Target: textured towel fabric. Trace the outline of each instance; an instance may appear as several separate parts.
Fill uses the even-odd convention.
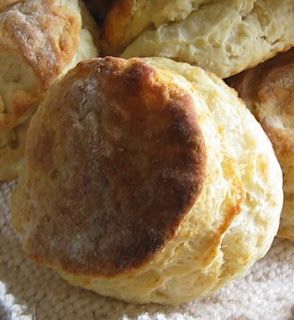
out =
[[[210,297],[200,301],[176,307],[172,307],[156,305],[133,305],[100,296],[91,292],[68,285],[50,270],[36,266],[25,258],[18,241],[10,226],[9,197],[12,184],[1,184],[0,189],[0,320],[7,320],[48,320],[98,320],[118,319],[127,320],[131,319],[146,320],[152,319],[159,320],[221,319],[256,320],[260,319],[265,320],[294,320],[294,244],[286,241],[276,241],[268,255],[253,267],[250,274]]]

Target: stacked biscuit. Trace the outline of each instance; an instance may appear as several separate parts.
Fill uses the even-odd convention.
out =
[[[18,184],[12,195],[13,224],[22,241],[25,254],[41,265],[52,268],[71,284],[93,290],[100,294],[138,303],[183,303],[208,294],[247,272],[251,265],[267,253],[280,225],[279,236],[294,240],[294,216],[291,211],[292,203],[292,106],[294,97],[293,66],[293,50],[283,53],[294,45],[294,2],[290,0],[277,1],[271,0],[169,0],[148,1],[144,0],[85,1],[99,25],[99,31],[82,1],[67,0],[17,1],[6,0],[0,3],[0,110],[0,180],[17,178]],[[227,83],[236,88],[244,102],[221,78],[228,78]],[[285,201],[283,211],[283,180],[280,163],[283,169]],[[97,58],[99,46],[101,55],[121,56]]]

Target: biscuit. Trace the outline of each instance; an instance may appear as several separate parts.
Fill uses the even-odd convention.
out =
[[[279,237],[294,240],[294,152],[294,84],[294,48],[287,52],[282,53],[260,65],[227,80],[229,84],[238,91],[240,96],[245,102],[258,121],[259,121],[270,138],[282,167],[284,176],[284,191],[285,199],[279,232]]]
[[[194,11],[198,9],[200,5],[210,2],[212,0],[156,0],[158,1],[141,0],[137,1],[133,0],[117,0],[107,15],[103,30],[103,45],[105,53],[110,54],[118,54],[139,35],[148,28],[154,27],[158,27],[163,24],[184,20]]]
[[[128,58],[138,56],[144,57],[157,56],[165,57],[199,66],[214,73],[220,77],[225,78],[254,66],[272,57],[278,52],[287,50],[294,45],[294,30],[293,26],[294,14],[294,0],[251,0],[245,1],[241,0],[195,1],[143,1],[121,0],[110,12],[106,20],[104,31],[105,53],[121,53],[125,49],[121,56]]]
[[[281,170],[269,140],[259,124],[237,96],[234,90],[225,85],[222,80],[196,67],[162,58],[126,60],[108,57],[81,62],[53,87],[32,119],[28,132],[24,170],[12,195],[12,213],[14,226],[21,239],[26,255],[41,265],[52,268],[71,284],[93,290],[103,295],[138,303],[180,304],[210,293],[245,273],[252,264],[267,252],[277,231],[283,199]]]
[[[25,140],[25,124],[36,109],[40,101],[50,85],[60,76],[82,59],[93,57],[97,56],[97,50],[94,45],[91,34],[82,26],[81,11],[77,1],[68,0],[64,1],[50,0],[39,1],[35,0],[17,1],[2,1],[0,8],[0,131],[0,181],[15,178],[22,160]]]

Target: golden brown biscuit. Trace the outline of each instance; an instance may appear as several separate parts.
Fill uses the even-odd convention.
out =
[[[281,219],[279,234],[280,238],[287,238],[294,241],[294,142],[294,48],[285,53],[282,53],[258,66],[232,78],[228,79],[228,83],[238,91],[240,96],[245,102],[262,126],[270,138],[282,167],[284,175],[284,185],[285,201]]]
[[[261,127],[232,90],[219,79],[196,67],[159,58],[126,60],[115,58],[104,58],[82,62],[52,89],[32,119],[28,132],[25,167],[12,197],[13,223],[22,240],[26,254],[38,263],[52,268],[73,285],[81,286],[105,295],[133,302],[146,303],[153,302],[179,304],[207,294],[231,280],[244,274],[252,264],[266,253],[277,231],[282,203],[282,174],[271,145]]]
[[[288,0],[219,0],[215,1],[203,0],[162,0],[158,1],[140,0],[120,0],[109,13],[104,28],[104,53],[122,53],[123,57],[127,58],[139,56],[143,57],[158,56],[166,57],[200,66],[207,70],[211,71],[222,78],[228,77],[273,57],[278,52],[287,50],[294,45],[294,0]]]
[[[186,18],[194,11],[198,9],[200,5],[212,1],[210,0],[159,0],[155,1],[145,0],[117,0],[111,9],[105,21],[103,34],[104,44],[104,51],[108,54],[119,54],[139,35],[144,31],[149,28],[159,27],[161,24],[165,24],[171,22],[180,21]]]
[[[0,139],[0,180],[15,178],[21,161],[25,133],[23,124],[27,122],[50,85],[61,75],[82,59],[97,56],[97,50],[94,45],[92,37],[88,31],[82,27],[81,11],[77,0],[67,0],[62,2],[55,0],[28,0],[26,1],[1,1],[0,6]]]

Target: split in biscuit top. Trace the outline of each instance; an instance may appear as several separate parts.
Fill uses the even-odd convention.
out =
[[[139,59],[126,60],[115,58],[92,59],[81,63],[56,86],[37,113],[28,132],[30,142],[26,149],[28,181],[26,186],[32,206],[28,211],[27,216],[17,227],[25,240],[25,248],[32,258],[46,265],[62,266],[67,271],[78,274],[114,275],[143,264],[153,257],[174,236],[181,221],[190,210],[201,191],[205,176],[206,150],[197,117],[195,101],[189,92],[160,76],[156,70]],[[25,224],[35,220],[35,226],[31,234],[26,233]]]

